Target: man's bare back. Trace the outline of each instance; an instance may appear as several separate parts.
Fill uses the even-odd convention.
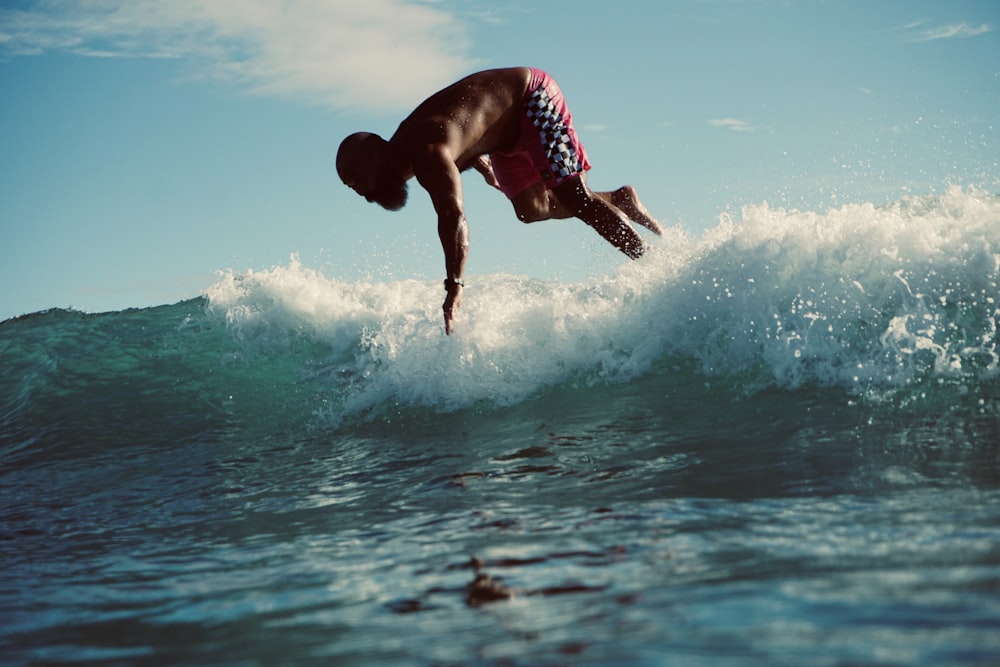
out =
[[[463,171],[473,165],[480,157],[510,147],[516,139],[519,128],[520,106],[528,85],[529,71],[526,67],[483,71],[470,75],[433,95],[417,107],[401,124],[389,142],[394,149],[406,153],[418,153],[431,142],[444,142],[459,169]]]
[[[646,246],[628,222],[632,220],[662,235],[659,225],[649,214],[630,185],[611,192],[595,193],[587,186],[585,172],[589,167],[583,147],[578,141],[559,88],[543,71],[526,68],[491,69],[473,74],[432,95],[405,118],[388,142],[371,133],[356,133],[343,140],[337,158],[337,169],[342,181],[366,199],[394,211],[406,204],[408,179],[414,177],[429,194],[438,217],[438,231],[445,257],[447,296],[443,306],[446,333],[450,333],[462,297],[464,268],[469,246],[460,173],[475,167],[488,183],[503,190],[511,200],[518,218],[525,222],[577,216],[632,259],[641,256]],[[490,156],[496,156],[497,168],[495,172]]]

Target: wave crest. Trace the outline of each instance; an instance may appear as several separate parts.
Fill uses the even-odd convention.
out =
[[[440,284],[409,280],[385,283],[339,281],[302,266],[295,256],[288,265],[260,272],[226,273],[207,292],[209,315],[222,319],[246,359],[303,344],[308,347],[312,372],[330,377],[330,417],[338,419],[394,403],[449,411],[482,402],[510,406],[547,387],[568,383],[622,382],[669,367],[679,359],[695,360],[705,374],[740,377],[748,389],[770,386],[793,389],[808,384],[839,387],[853,393],[888,390],[929,381],[990,382],[998,375],[997,327],[1000,320],[1000,199],[983,191],[953,188],[940,196],[907,198],[886,207],[855,203],[823,213],[770,208],[766,203],[744,208],[739,222],[725,216],[698,240],[675,228],[640,261],[624,263],[612,276],[577,284],[508,275],[469,276],[456,334],[443,336]]]

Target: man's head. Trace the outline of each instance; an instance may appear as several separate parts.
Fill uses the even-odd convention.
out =
[[[336,168],[342,182],[370,202],[377,203],[387,210],[394,211],[401,209],[406,204],[408,193],[406,180],[401,178],[391,165],[388,142],[376,134],[363,132],[350,135],[344,139],[339,148],[336,160]]]

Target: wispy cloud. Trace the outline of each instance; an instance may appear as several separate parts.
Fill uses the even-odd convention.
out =
[[[982,35],[994,31],[994,27],[988,24],[972,25],[964,22],[933,27],[920,27],[926,25],[926,22],[915,22],[903,27],[907,30],[915,30],[920,28],[915,34],[911,36],[910,41],[917,42],[926,42],[944,39],[967,38]]]
[[[753,131],[753,126],[749,123],[745,121],[733,118],[724,118],[720,119],[709,119],[709,124],[715,127],[726,128],[739,132],[746,132]]]
[[[468,44],[463,23],[438,6],[393,0],[155,0],[63,2],[56,0],[40,0],[19,10],[0,9],[0,54],[6,58],[58,52],[71,53],[82,57],[173,58],[190,60],[199,74],[235,83],[253,93],[294,97],[310,103],[339,108],[368,109],[397,109],[411,105],[476,64],[466,56]]]

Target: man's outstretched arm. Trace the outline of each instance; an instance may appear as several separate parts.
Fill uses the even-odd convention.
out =
[[[462,288],[461,282],[469,246],[468,226],[465,217],[460,173],[446,145],[429,146],[426,152],[414,161],[414,172],[418,181],[429,193],[438,218],[438,232],[445,258],[445,286],[447,294],[443,307],[446,333],[450,335],[455,315],[461,304]]]
[[[444,220],[439,214],[438,232],[445,254],[445,260],[447,277],[444,282],[447,296],[442,307],[444,315],[446,334],[450,335],[455,316],[461,304],[463,285],[461,276],[463,272],[469,245],[468,225],[463,215],[456,221],[450,218]]]

